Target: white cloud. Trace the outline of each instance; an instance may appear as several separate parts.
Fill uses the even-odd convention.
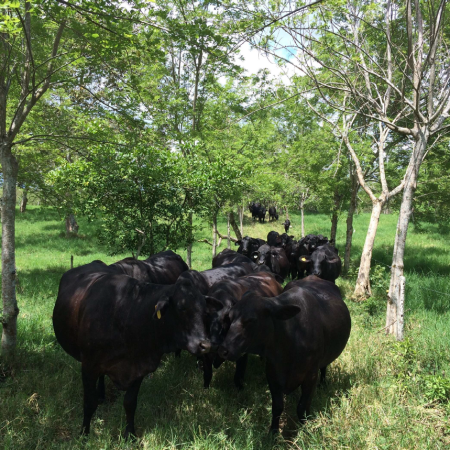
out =
[[[237,62],[250,74],[256,74],[261,69],[268,69],[271,74],[276,78],[281,78],[283,82],[290,83],[290,79],[296,70],[290,65],[281,66],[275,62],[273,56],[264,54],[263,52],[256,49],[252,49],[248,43],[245,43],[241,48],[240,54],[245,60]]]

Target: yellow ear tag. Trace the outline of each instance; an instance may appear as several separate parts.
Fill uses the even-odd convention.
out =
[[[157,318],[160,319],[161,319],[161,313],[159,309],[156,313],[157,314]],[[157,309],[157,305],[155,305],[155,310]]]
[[[302,257],[304,258],[301,258],[301,261],[306,261],[306,258]]]

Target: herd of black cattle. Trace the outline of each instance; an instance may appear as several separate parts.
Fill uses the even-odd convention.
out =
[[[334,246],[323,236],[309,235],[297,242],[290,236],[270,231],[266,241],[245,236],[240,242],[238,251],[224,250],[212,259],[212,268],[201,272],[190,270],[181,257],[170,250],[158,253],[143,261],[130,258],[108,265],[98,260],[70,270],[62,276],[53,315],[55,336],[65,351],[81,363],[84,398],[82,433],[88,435],[92,417],[98,405],[105,397],[104,375],[108,376],[120,390],[125,390],[124,407],[126,414],[125,437],[135,434],[134,418],[139,390],[143,378],[156,370],[164,354],[186,350],[197,356],[199,368],[203,369],[204,386],[209,387],[214,367],[219,367],[225,360],[236,361],[234,381],[237,388],[242,389],[248,354],[257,354],[264,358],[268,383],[272,398],[272,419],[270,431],[277,431],[284,406],[283,397],[301,385],[302,393],[297,408],[298,419],[303,422],[309,414],[313,393],[320,373],[320,382],[324,381],[327,366],[341,354],[349,338],[351,325],[349,312],[334,281],[340,275],[341,261]],[[289,275],[293,278],[283,289],[280,283]]]

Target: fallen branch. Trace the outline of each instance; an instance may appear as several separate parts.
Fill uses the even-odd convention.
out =
[[[228,239],[228,236],[226,235],[222,235],[218,230],[217,232],[218,236],[222,239]],[[237,243],[239,240],[230,236],[230,240],[233,242]]]
[[[209,244],[211,246],[213,246],[213,244],[206,239],[201,239],[203,240],[197,240],[197,242]]]

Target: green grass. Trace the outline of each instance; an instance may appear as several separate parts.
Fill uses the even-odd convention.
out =
[[[78,438],[82,417],[82,390],[79,364],[62,350],[54,338],[51,317],[60,277],[70,267],[70,254],[77,266],[98,259],[110,263],[126,255],[111,257],[95,238],[95,225],[80,220],[80,239],[65,239],[64,225],[55,213],[45,208],[32,207],[17,218],[17,251],[19,319],[19,346],[12,372],[5,377],[0,373],[0,449],[123,449],[128,448],[161,449],[406,449],[450,449],[450,409],[446,387],[450,374],[450,251],[449,236],[440,234],[436,225],[425,224],[426,233],[415,232],[412,226],[408,236],[406,260],[406,341],[398,343],[383,334],[385,306],[389,274],[384,264],[390,265],[397,216],[382,215],[374,253],[375,277],[375,296],[363,304],[347,301],[353,320],[352,333],[347,348],[329,370],[327,385],[317,391],[313,402],[311,419],[302,427],[297,426],[295,410],[299,392],[288,395],[281,434],[273,440],[267,436],[271,403],[262,363],[257,357],[250,357],[245,388],[241,393],[233,388],[233,364],[225,364],[215,372],[210,390],[203,390],[201,373],[196,368],[195,359],[185,352],[179,360],[169,354],[155,373],[144,380],[139,396],[136,418],[138,443],[123,442],[121,437],[125,422],[122,401],[123,395],[107,382],[107,402],[100,406],[93,420],[91,436],[87,442]],[[357,265],[369,219],[367,214],[356,215],[353,254],[353,268]],[[305,220],[306,232],[329,235],[330,221],[325,214],[308,214]],[[211,246],[197,242],[193,252],[194,269],[203,270],[211,267]],[[245,217],[245,234],[265,238],[269,230],[284,231],[280,220],[274,224],[258,224]],[[344,295],[350,297],[354,280],[351,276],[338,282]],[[337,245],[343,252],[345,235],[345,217],[338,228]],[[299,216],[291,213],[292,235],[300,236]],[[211,240],[209,227],[198,230],[198,238]],[[227,225],[221,220],[219,228],[223,234]]]

